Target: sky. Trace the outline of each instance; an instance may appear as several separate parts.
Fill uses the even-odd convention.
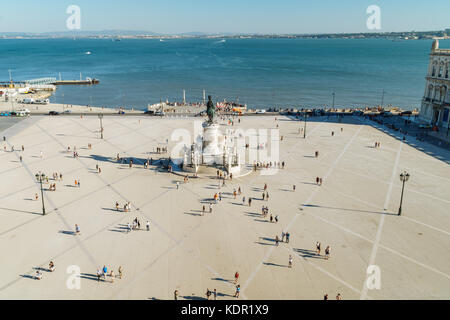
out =
[[[450,1],[446,0],[425,1],[421,0],[252,0],[118,0],[27,0],[11,1],[1,0],[0,5],[0,32],[49,32],[72,31],[67,29],[66,22],[70,15],[65,12],[70,5],[78,5],[81,11],[80,30],[85,31],[116,30],[139,30],[167,34],[190,32],[225,33],[340,33],[363,32],[418,31],[443,30],[450,27]],[[380,9],[380,30],[368,29],[366,22],[370,15],[365,12],[370,5],[377,5]]]

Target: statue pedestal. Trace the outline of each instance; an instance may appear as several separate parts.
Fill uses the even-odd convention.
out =
[[[224,137],[220,134],[219,125],[215,123],[205,122],[203,124],[204,131],[203,136],[203,164],[211,165],[218,164],[223,164]]]

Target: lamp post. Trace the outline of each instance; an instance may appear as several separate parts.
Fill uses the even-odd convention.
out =
[[[41,192],[42,205],[43,215],[45,215],[46,214],[45,209],[44,201],[43,190],[43,186],[42,184],[46,176],[44,173],[36,173],[35,176],[37,180],[40,184]]]
[[[101,139],[103,139],[103,129],[102,122],[103,114],[99,114],[98,116],[100,121],[100,127]]]
[[[405,171],[400,174],[400,181],[402,181],[402,188],[401,195],[400,204],[398,212],[399,217],[401,215],[402,205],[403,196],[404,190],[405,182],[409,180],[410,174],[407,172]]]

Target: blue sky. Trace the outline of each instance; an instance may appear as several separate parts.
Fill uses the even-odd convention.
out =
[[[66,21],[68,17],[66,10],[69,5],[78,5],[81,10],[81,29],[86,31],[119,29],[126,30],[143,30],[161,33],[178,33],[195,31],[208,32],[265,33],[329,33],[352,32],[368,32],[366,25],[367,15],[366,10],[369,5],[378,5],[381,10],[381,31],[440,30],[450,27],[450,1],[446,0],[421,1],[417,0],[319,0],[220,0],[127,0],[123,1],[107,0],[29,0],[9,1],[3,0],[0,6],[0,32],[43,32],[66,31]]]

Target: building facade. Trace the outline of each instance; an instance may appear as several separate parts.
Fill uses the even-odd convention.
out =
[[[426,76],[426,83],[424,95],[422,101],[420,113],[420,119],[435,126],[447,129],[449,127],[450,115],[450,49],[439,49],[439,44],[438,40],[434,40],[431,50],[427,75]]]

